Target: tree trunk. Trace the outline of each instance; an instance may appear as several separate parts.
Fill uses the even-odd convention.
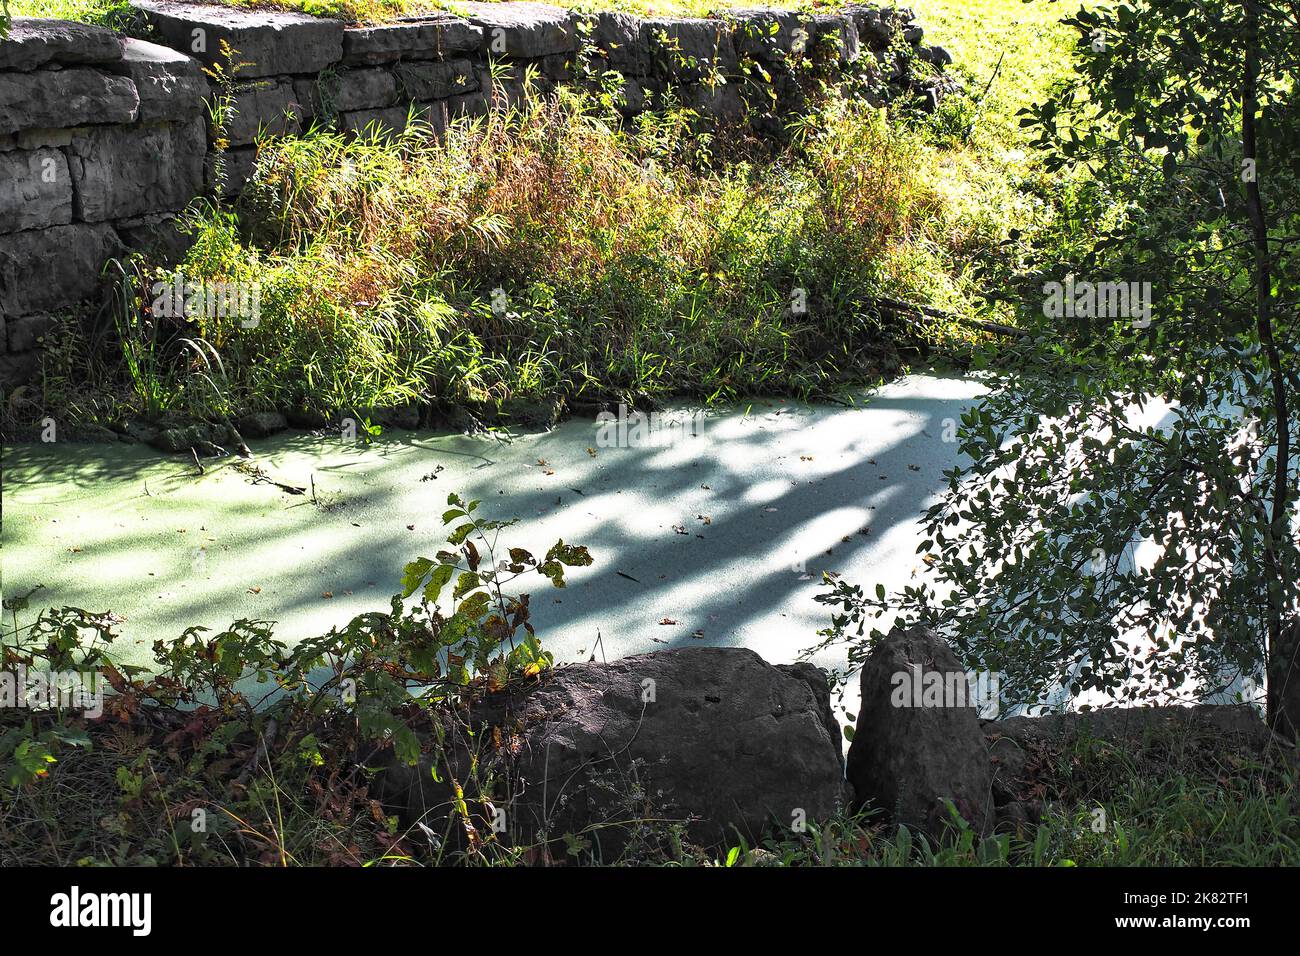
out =
[[[1286,597],[1290,576],[1280,560],[1278,544],[1290,534],[1289,495],[1290,422],[1288,388],[1274,337],[1271,312],[1271,267],[1267,218],[1258,184],[1260,173],[1258,161],[1255,118],[1258,107],[1259,57],[1259,18],[1257,0],[1244,0],[1245,66],[1243,79],[1241,128],[1244,157],[1251,171],[1249,177],[1243,172],[1253,248],[1256,295],[1256,329],[1269,369],[1277,442],[1269,523],[1265,537],[1264,560],[1268,577],[1266,598],[1268,634],[1266,684],[1266,721],[1277,733],[1294,740],[1300,727],[1300,677],[1297,671],[1296,653],[1300,642],[1300,623],[1286,620]]]

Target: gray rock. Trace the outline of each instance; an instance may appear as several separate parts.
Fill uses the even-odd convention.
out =
[[[132,127],[97,127],[74,139],[67,153],[75,191],[74,210],[76,218],[90,223],[182,209],[203,190],[203,168],[206,143],[203,120],[197,118],[186,124],[154,124]]]
[[[432,102],[414,104],[414,116],[416,120],[428,125],[436,138],[442,140],[445,136],[450,119],[447,99]]]
[[[289,426],[283,415],[277,412],[255,412],[242,417],[235,423],[242,437],[255,439],[264,438],[284,430]]]
[[[809,35],[809,49],[815,55],[819,53],[829,53],[841,66],[856,60],[859,55],[859,35],[855,21],[850,15],[820,14],[811,17],[805,25]]]
[[[737,123],[745,117],[745,105],[736,86],[729,83],[719,83],[713,86],[704,83],[684,85],[680,90],[682,105],[697,112],[701,117],[724,125]]]
[[[96,297],[101,287],[101,270],[109,258],[122,256],[125,250],[113,229],[109,225],[76,223],[39,230],[31,230],[0,236],[0,314],[23,315],[54,311]]]
[[[452,120],[464,116],[475,117],[485,115],[488,111],[487,98],[481,89],[471,93],[449,97],[447,101],[449,116]]]
[[[141,11],[167,46],[197,58],[210,65],[219,62],[222,40],[237,52],[236,61],[247,64],[238,71],[241,78],[318,72],[342,60],[343,22],[297,13],[261,10],[242,10],[224,6],[181,3],[170,0],[132,0],[132,5]]]
[[[245,147],[228,150],[220,155],[223,176],[221,184],[217,183],[217,166],[218,154],[210,153],[205,157],[204,174],[205,189],[211,193],[219,192],[223,198],[235,198],[241,194],[252,177],[256,168],[257,147]]]
[[[0,153],[0,233],[71,223],[72,215],[72,186],[65,157],[58,149],[37,149]]]
[[[467,93],[479,89],[479,84],[473,67],[469,60],[459,59],[443,62],[416,62],[399,64],[395,70],[397,87],[406,99],[418,101],[429,101]]]
[[[894,19],[882,17],[882,10],[872,7],[854,6],[845,7],[843,12],[852,17],[858,32],[860,43],[874,52],[884,51],[889,45],[892,34]]]
[[[647,19],[642,22],[642,34],[646,40],[656,71],[676,82],[696,82],[714,72],[732,76],[738,69],[738,60],[728,24],[721,19]]]
[[[122,58],[121,40],[108,29],[87,24],[62,20],[15,17],[12,21],[8,35],[0,39],[0,70],[13,71],[29,71],[48,63],[71,64],[98,64],[111,63]]]
[[[482,51],[491,56],[509,55],[513,57],[532,59],[552,54],[572,52],[578,48],[576,17],[569,11],[548,4],[535,2],[500,3],[488,2],[463,2],[456,9],[465,11],[470,20],[483,29]]]
[[[993,823],[992,774],[975,707],[969,702],[965,672],[945,640],[924,627],[908,631],[894,630],[874,648],[864,663],[860,675],[861,698],[857,722],[847,758],[847,778],[854,789],[857,806],[871,806],[884,811],[894,821],[938,839],[951,820],[945,803],[948,799],[979,834],[987,834]],[[936,698],[911,692],[932,673],[953,691]]]
[[[806,45],[808,31],[803,25],[803,18],[797,11],[759,10],[738,10],[729,12],[733,42],[738,55],[750,56],[764,63],[784,62],[800,44]]]
[[[389,137],[401,133],[406,127],[410,112],[408,105],[384,109],[347,112],[339,114],[339,125],[345,131],[355,136],[370,137],[374,136]]]
[[[123,59],[118,68],[135,83],[139,99],[139,117],[140,121],[189,120],[204,111],[204,99],[208,92],[208,86],[198,61],[166,47],[133,38],[126,38]]]
[[[116,231],[124,244],[132,250],[142,252],[152,264],[171,267],[182,261],[194,241],[194,237],[181,229],[178,218],[171,214],[145,216],[119,222],[115,224]]]
[[[949,65],[953,62],[952,56],[944,47],[935,45],[936,46],[922,47],[917,51],[917,55],[922,59],[941,67]]]
[[[640,19],[629,14],[616,12],[602,12],[592,16],[591,42],[604,53],[604,60],[608,66],[620,72],[643,75],[649,72],[650,62],[650,51],[647,37],[643,36]]]
[[[1192,744],[1198,738],[1214,743],[1229,744],[1261,755],[1274,738],[1254,709],[1245,705],[1201,705],[1195,706],[1122,707],[1030,717],[1023,716],[981,721],[993,770],[995,793],[1003,800],[1016,799],[1032,785],[1033,764],[1045,760],[1054,766],[1060,754],[1084,737],[1119,744],[1134,754],[1150,741],[1177,741],[1181,747]]]
[[[507,840],[526,845],[544,832],[550,840],[581,831],[610,860],[626,842],[628,818],[648,812],[659,818],[689,820],[688,836],[697,843],[711,846],[735,839],[737,832],[752,843],[771,823],[787,827],[802,817],[813,822],[832,816],[843,797],[842,766],[838,750],[839,729],[823,705],[827,696],[825,676],[814,669],[773,667],[748,649],[692,647],[634,656],[613,662],[570,665],[545,674],[539,683],[513,691],[513,707],[507,712],[504,695],[495,695],[470,711],[472,725],[502,727],[506,746],[481,756],[479,771],[500,773],[500,787],[490,798],[506,812]],[[446,772],[440,785],[432,776],[433,758],[427,754],[415,768],[390,760],[376,782],[378,797],[412,821],[447,806]],[[471,790],[468,740],[452,731],[450,761],[473,801],[489,795]],[[492,740],[492,734],[480,731],[477,740]]]
[[[418,22],[346,29],[343,38],[343,61],[348,64],[375,65],[409,59],[442,59],[451,53],[481,50],[483,43],[483,28],[466,20],[450,16],[432,18]]]
[[[231,113],[226,122],[225,137],[231,147],[250,145],[263,133],[274,136],[291,135],[300,132],[303,111],[291,81],[283,79],[264,79],[241,85],[234,91]]]
[[[397,81],[389,69],[370,68],[343,70],[331,76],[323,76],[312,91],[310,111],[313,115],[322,117],[335,115],[340,112],[390,107],[396,104],[398,98]]]
[[[15,354],[0,354],[0,395],[7,395],[11,390],[28,383],[35,377],[39,362],[39,357],[37,353],[30,352]]]
[[[88,68],[77,67],[65,69],[42,69],[25,73],[0,74],[0,134],[29,129],[51,129],[75,127],[93,123],[128,123],[136,120],[139,100],[134,83],[126,77],[110,76]]]
[[[190,425],[160,429],[149,441],[152,446],[161,450],[175,453],[188,452],[193,449],[203,457],[214,457],[225,452],[216,446],[217,442],[225,440],[227,431],[226,427],[201,423]]]
[[[75,129],[41,129],[25,130],[15,135],[15,145],[20,149],[35,150],[45,148],[61,148],[70,144],[76,132],[83,131],[84,127]]]
[[[8,347],[11,352],[24,352],[37,348],[40,338],[55,324],[55,320],[47,315],[35,315],[8,319],[6,324]]]

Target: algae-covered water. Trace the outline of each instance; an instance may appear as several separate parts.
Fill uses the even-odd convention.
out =
[[[205,460],[201,476],[192,461],[137,445],[33,444],[6,448],[4,464],[4,589],[7,598],[41,585],[32,607],[66,604],[123,615],[117,652],[130,663],[148,663],[153,641],[178,637],[191,624],[217,628],[243,617],[277,621],[276,634],[289,642],[323,632],[363,611],[386,607],[406,561],[435,552],[444,541],[440,520],[449,491],[481,500],[488,516],[521,519],[501,540],[541,553],[558,538],[590,548],[594,564],[569,571],[569,587],[555,591],[539,576],[532,589],[535,626],[558,661],[630,654],[695,643],[750,647],[771,662],[792,662],[829,622],[829,610],[814,601],[825,569],[868,587],[902,585],[925,571],[916,553],[916,518],[944,487],[943,472],[957,461],[951,426],[981,388],[966,380],[914,375],[879,390],[854,407],[769,401],[703,415],[681,408],[638,435],[634,419],[627,438],[638,447],[608,447],[618,428],[575,418],[546,433],[500,438],[394,431],[372,445],[292,431],[252,444],[256,464],[270,479],[309,490],[296,496],[238,470],[233,459]],[[825,667],[842,663],[843,652],[828,651],[817,660]]]

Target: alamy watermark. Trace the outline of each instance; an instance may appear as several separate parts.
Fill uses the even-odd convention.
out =
[[[996,718],[1000,712],[1000,686],[1002,675],[998,672],[970,671],[923,671],[919,665],[910,665],[906,670],[894,672],[891,676],[891,706],[898,708],[955,708],[974,707],[982,718]]]
[[[30,670],[24,665],[20,665],[14,670],[0,671],[0,709],[63,710],[81,710],[87,717],[96,718],[103,714],[104,695],[103,678],[95,671],[50,671]]]
[[[244,328],[256,328],[261,322],[261,286],[256,282],[222,281],[189,281],[177,273],[170,282],[161,281],[153,283],[151,310],[154,315],[173,318],[237,319]]]
[[[643,412],[638,410],[629,410],[625,404],[620,404],[617,415],[608,411],[603,411],[596,417],[597,431],[596,445],[602,448],[630,448],[647,447],[658,448],[671,446],[689,437],[698,437],[703,429],[704,414],[700,412],[680,413]]]
[[[1117,282],[1113,281],[1092,282],[1076,279],[1072,274],[1065,277],[1064,282],[1050,281],[1043,286],[1044,300],[1042,308],[1044,316],[1051,318],[1088,318],[1131,319],[1135,327],[1146,328],[1151,324],[1152,285],[1150,281]]]

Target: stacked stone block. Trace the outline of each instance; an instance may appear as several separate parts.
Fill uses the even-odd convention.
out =
[[[42,336],[58,312],[81,307],[100,296],[102,271],[109,258],[124,255],[129,247],[164,242],[178,234],[167,223],[201,191],[205,132],[202,117],[205,88],[196,62],[159,45],[119,37],[106,30],[78,23],[16,19],[8,37],[0,41],[0,388],[5,390],[32,377]]]

